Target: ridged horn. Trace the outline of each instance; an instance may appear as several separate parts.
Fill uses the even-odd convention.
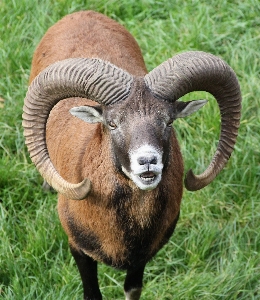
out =
[[[50,66],[41,72],[34,80],[28,89],[23,108],[23,124],[25,140],[27,146],[32,160],[39,172],[54,189],[71,199],[85,199],[91,188],[91,182],[87,178],[77,184],[69,183],[60,176],[50,159],[47,148],[45,135],[47,119],[52,108],[61,100],[72,97],[80,97],[90,99],[104,105],[109,105],[125,99],[129,95],[133,79],[131,75],[110,63],[97,59],[74,58],[58,62]]]
[[[154,95],[158,98],[173,102],[189,92],[196,91],[205,91],[211,93],[215,98],[219,106],[221,117],[221,131],[218,145],[214,155],[209,165],[202,174],[195,176],[191,169],[186,173],[185,184],[187,189],[193,191],[198,190],[208,185],[218,174],[222,170],[229,158],[234,148],[240,122],[241,108],[241,96],[240,87],[236,75],[229,65],[220,58],[208,53],[197,51],[190,51],[175,56],[161,64],[144,77],[146,84]]]

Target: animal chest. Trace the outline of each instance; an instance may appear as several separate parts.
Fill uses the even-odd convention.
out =
[[[100,196],[100,201],[97,201],[97,195],[92,195],[85,201],[79,201],[67,200],[60,196],[59,199],[59,213],[62,224],[69,236],[74,238],[70,242],[73,246],[95,259],[120,269],[126,269],[130,266],[144,264],[152,258],[163,244],[167,242],[175,227],[178,218],[179,206],[161,190],[148,192],[140,191],[140,193],[133,192],[129,186],[116,184],[109,196],[109,200],[104,201],[104,195]]]

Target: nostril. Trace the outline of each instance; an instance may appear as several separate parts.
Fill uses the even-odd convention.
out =
[[[157,164],[157,158],[155,157],[153,157],[150,162],[150,164]]]
[[[140,165],[145,165],[147,162],[147,158],[145,157],[139,157],[137,160]]]
[[[157,157],[153,156],[151,157],[139,157],[137,160],[140,165],[151,164],[157,164]]]

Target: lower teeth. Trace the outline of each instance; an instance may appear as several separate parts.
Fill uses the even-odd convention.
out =
[[[141,175],[141,179],[145,181],[153,181],[155,177],[156,176],[150,177],[142,177]]]

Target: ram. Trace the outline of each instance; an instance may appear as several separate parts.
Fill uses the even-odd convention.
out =
[[[140,50],[133,37],[121,25],[101,14],[90,11],[82,11],[66,16],[49,29],[42,39],[34,54],[30,79],[31,83],[25,99],[23,118],[24,133],[29,152],[33,162],[48,184],[58,191],[58,212],[61,223],[68,236],[70,248],[78,267],[82,279],[85,299],[102,299],[97,278],[97,261],[127,271],[124,286],[126,299],[140,299],[144,269],[146,264],[170,238],[178,220],[183,189],[183,160],[172,124],[175,119],[184,117],[196,111],[205,104],[204,100],[182,102],[177,99],[190,92],[202,90],[213,94],[219,106],[221,115],[221,131],[218,145],[210,164],[202,174],[196,175],[190,170],[184,179],[187,190],[198,190],[209,184],[223,168],[233,151],[240,121],[241,100],[240,89],[235,73],[223,60],[211,54],[198,51],[185,52],[169,59],[148,73]]]

